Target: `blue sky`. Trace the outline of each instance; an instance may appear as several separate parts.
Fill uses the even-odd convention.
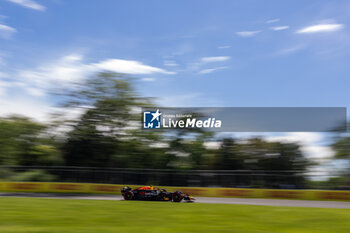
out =
[[[350,41],[348,25],[350,17],[350,3],[346,1],[234,1],[123,1],[105,0],[101,1],[27,0],[2,0],[0,6],[1,24],[13,30],[0,29],[1,37],[0,51],[2,76],[10,76],[5,80],[10,82],[15,79],[20,82],[26,79],[27,84],[33,88],[34,98],[39,96],[39,91],[46,92],[47,86],[31,85],[28,77],[22,77],[24,72],[36,72],[45,66],[67,66],[76,69],[84,69],[81,65],[91,65],[114,59],[134,61],[147,66],[162,69],[162,71],[146,71],[136,74],[130,71],[131,75],[141,78],[137,89],[145,95],[159,97],[159,104],[176,106],[348,106],[349,93],[348,89],[350,68],[347,61],[350,57]],[[16,87],[16,95],[28,95],[27,91]],[[61,64],[63,59],[70,56],[76,57],[66,64]],[[68,73],[61,80],[74,79],[74,73]],[[324,26],[312,32],[311,27]],[[49,71],[40,71],[42,76]],[[304,29],[311,31],[299,33]],[[115,62],[115,66],[124,65]]]
[[[133,1],[101,0],[97,1],[75,0],[0,0],[0,114],[19,113],[28,115],[38,119],[45,119],[46,113],[52,110],[54,100],[48,94],[50,88],[59,86],[68,87],[71,81],[83,80],[87,75],[102,70],[108,70],[127,73],[137,78],[137,89],[142,95],[156,97],[158,103],[164,106],[349,106],[350,66],[350,1],[242,1],[214,0]]]

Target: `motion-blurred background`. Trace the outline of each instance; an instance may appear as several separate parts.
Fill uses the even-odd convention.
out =
[[[307,158],[298,143],[276,138],[227,136],[203,131],[199,129],[185,129],[157,131],[141,130],[141,106],[152,106],[152,99],[139,96],[132,87],[132,79],[118,73],[101,73],[88,79],[84,83],[75,85],[73,91],[59,90],[59,97],[65,101],[61,105],[78,113],[73,117],[67,112],[54,112],[49,123],[38,122],[22,116],[10,116],[0,120],[1,166],[1,179],[7,181],[52,181],[163,185],[179,186],[281,188],[306,188],[349,189],[349,173],[336,164],[332,166],[333,162],[345,163],[350,149],[348,137],[338,137],[339,133],[331,133],[333,144],[329,145],[335,153],[334,157],[327,158],[323,160]]]
[[[157,106],[173,107],[278,106],[349,106],[349,68],[350,40],[348,28],[350,5],[348,1],[328,2],[269,1],[268,5],[260,1],[182,1],[124,1],[2,0],[0,4],[0,151],[0,181],[44,181],[166,185],[170,186],[219,187],[350,189],[350,134],[337,132],[319,133],[210,133],[198,130],[141,131],[141,108]]]

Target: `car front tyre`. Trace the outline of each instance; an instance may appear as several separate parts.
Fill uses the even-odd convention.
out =
[[[134,196],[134,194],[132,192],[128,191],[129,192],[125,192],[124,195],[123,194],[125,200],[132,200]]]

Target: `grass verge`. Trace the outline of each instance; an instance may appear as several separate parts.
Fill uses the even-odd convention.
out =
[[[249,233],[296,232],[300,233],[309,232],[323,232],[327,233],[350,232],[350,210],[344,209],[335,209],[288,207],[276,207],[241,205],[219,204],[184,203],[125,201],[82,200],[66,199],[22,198],[1,197],[0,202],[0,233],[7,233],[81,233],[140,232],[144,233],[171,232],[240,232]]]

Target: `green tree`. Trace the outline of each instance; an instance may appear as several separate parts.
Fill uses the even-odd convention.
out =
[[[333,142],[332,148],[336,151],[335,158],[340,159],[349,159],[350,161],[350,137],[341,137],[334,143]]]
[[[47,128],[45,125],[35,122],[27,118],[19,116],[13,116],[0,119],[0,132],[1,130],[0,138],[0,164],[5,165],[59,165],[62,161],[60,153],[51,139],[47,138],[45,131]]]
[[[340,172],[339,175],[337,184],[338,182],[338,187],[344,186],[349,187],[350,185],[350,137],[340,137],[332,144],[332,148],[335,152],[335,159],[341,159],[347,162],[347,168]]]
[[[246,162],[245,164],[245,168],[251,170],[282,171],[304,171],[309,164],[308,160],[302,154],[298,144],[294,143],[272,142],[268,142],[260,138],[252,138],[240,146],[240,150],[243,155]]]
[[[214,169],[221,170],[236,170],[243,169],[243,159],[239,150],[239,146],[235,141],[234,139],[230,138],[223,138],[225,139],[221,140],[221,144],[219,149],[216,154],[215,159]]]
[[[149,99],[138,96],[132,87],[132,79],[123,75],[114,73],[102,73],[97,76],[90,78],[86,83],[79,85],[71,92],[65,95],[66,107],[79,109],[84,113],[77,119],[64,122],[73,129],[68,133],[67,141],[64,144],[63,148],[66,164],[70,166],[88,166],[111,167],[135,167],[156,166],[160,164],[151,162],[154,158],[159,156],[161,149],[152,148],[152,144],[161,141],[161,135],[157,132],[145,132],[141,130],[141,107],[147,107],[151,106]]]
[[[191,169],[207,169],[208,165],[205,157],[208,151],[205,147],[204,143],[213,137],[213,133],[205,131],[201,129],[193,128],[183,128],[179,129],[173,129],[165,135],[165,140],[169,145],[167,149],[167,154],[172,155],[171,168]]]

